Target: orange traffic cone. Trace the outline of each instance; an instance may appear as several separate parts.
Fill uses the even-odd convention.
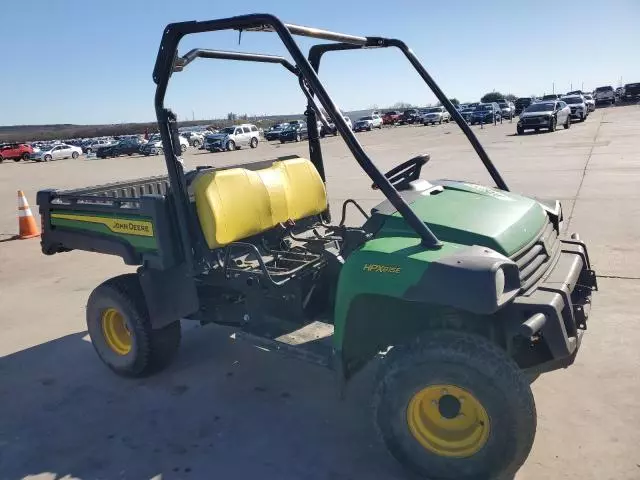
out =
[[[23,192],[19,189],[18,194],[18,206],[19,228],[19,233],[18,237],[21,239],[26,239],[40,236],[37,225],[25,196]]]

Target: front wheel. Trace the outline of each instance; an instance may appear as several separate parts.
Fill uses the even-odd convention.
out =
[[[251,139],[250,146],[252,148],[256,148],[258,145],[258,139],[254,137]]]
[[[194,140],[193,143],[193,147],[197,149],[201,146],[201,142],[198,140]]]
[[[553,116],[550,120],[549,128],[549,132],[555,132],[557,123],[557,119],[554,117]]]
[[[44,161],[47,162],[48,162],[52,160],[52,156],[50,155],[45,155],[44,157]]]
[[[187,149],[188,148],[187,145],[183,144],[181,144],[181,152],[184,153]]]
[[[393,348],[387,356],[375,394],[374,405],[375,420],[383,439],[391,453],[406,468],[427,478],[466,480],[512,476],[525,461],[531,449],[535,435],[537,419],[534,401],[528,380],[515,363],[495,344],[478,335],[449,331],[431,332],[411,346]]]
[[[580,116],[579,120],[580,122],[584,122],[585,121],[585,117],[583,113],[581,113]]]
[[[75,152],[75,150],[72,154],[72,158],[75,159],[77,159],[79,156],[78,152]]]
[[[169,364],[177,352],[181,338],[181,329],[179,320],[159,329],[152,329],[144,295],[136,274],[125,274],[108,280],[100,285],[91,293],[87,305],[87,327],[93,345],[99,357],[111,370],[120,375],[130,377],[142,377],[161,370]]]
[[[236,150],[236,145],[234,141],[233,140],[229,140],[227,144],[227,149],[228,151],[232,151]]]
[[[568,115],[565,124],[563,125],[564,129],[569,129],[571,125],[571,117],[572,116]]]
[[[295,142],[299,142],[301,141],[301,137],[298,133],[295,138]]]
[[[524,129],[523,128],[518,126],[517,129],[517,133],[518,135],[522,135],[524,133]]]

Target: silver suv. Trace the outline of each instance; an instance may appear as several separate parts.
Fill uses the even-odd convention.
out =
[[[596,88],[594,93],[595,99],[595,103],[598,104],[608,103],[612,105],[615,104],[615,92],[612,86],[604,86]]]
[[[259,132],[256,126],[251,124],[245,124],[236,126],[226,127],[222,129],[217,133],[207,135],[204,142],[204,148],[210,152],[227,150],[232,151],[242,147],[250,146],[252,148],[257,148],[259,141]]]

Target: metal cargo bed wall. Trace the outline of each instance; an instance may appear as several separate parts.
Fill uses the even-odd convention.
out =
[[[120,256],[128,265],[147,265],[160,270],[172,268],[177,262],[176,254],[178,245],[172,222],[174,216],[171,196],[167,196],[168,188],[167,177],[151,177],[128,182],[122,182],[66,191],[45,190],[39,191],[37,200],[42,222],[41,246],[44,254],[52,254],[73,250],[83,250]]]
[[[167,195],[169,187],[169,180],[167,175],[158,176],[143,178],[130,181],[112,183],[58,192],[61,195],[69,194],[74,195],[84,195],[109,197],[118,198],[138,198],[144,195]]]

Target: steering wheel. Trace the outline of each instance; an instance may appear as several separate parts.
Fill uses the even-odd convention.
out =
[[[384,174],[384,175],[397,190],[404,190],[408,188],[410,183],[416,180],[420,177],[421,169],[430,159],[430,154],[421,154],[393,168]],[[372,189],[376,190],[380,188],[374,183],[372,185]]]

